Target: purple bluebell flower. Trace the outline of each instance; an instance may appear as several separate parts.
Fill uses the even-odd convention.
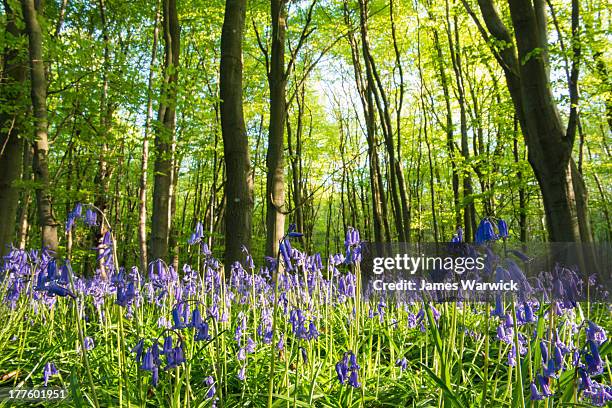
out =
[[[88,208],[85,214],[85,216],[84,221],[87,226],[93,227],[97,226],[98,222],[97,221],[97,213],[94,209],[90,208]]]
[[[213,398],[216,392],[214,379],[211,375],[205,378],[205,383],[209,388],[206,394],[206,399],[210,399]]]
[[[608,404],[612,399],[612,387],[608,386],[595,382],[594,381],[592,386],[584,391],[584,396],[589,399],[591,404],[595,406],[604,406]]]
[[[308,337],[310,339],[317,339],[319,335],[319,333],[314,323],[314,322],[311,321],[309,324]]]
[[[348,377],[348,367],[345,360],[344,359],[336,363],[335,367],[339,382],[343,385],[345,383]]]
[[[548,397],[553,395],[553,394],[550,389],[550,378],[545,376],[539,375],[537,377],[539,383],[542,390],[542,394],[544,397]]]
[[[507,238],[509,234],[508,231],[508,227],[506,221],[502,220],[504,219],[499,219],[497,224],[498,228],[498,236],[501,238]]]
[[[400,368],[401,371],[405,371],[407,368],[407,361],[406,357],[402,357],[401,359],[397,359],[395,365]]]
[[[516,366],[517,360],[516,344],[512,344],[512,346],[509,352],[508,351],[507,363],[508,361],[508,366],[512,367]]]
[[[587,339],[593,342],[599,346],[607,340],[606,333],[604,329],[593,322],[589,320],[585,331],[586,333]]]
[[[453,236],[451,240],[451,243],[455,244],[463,242],[463,229],[460,227],[459,226],[456,232]]]
[[[238,372],[237,374],[237,378],[241,381],[244,381],[246,377],[246,367],[242,367]]]
[[[530,391],[531,393],[530,398],[532,401],[536,401],[543,400],[544,398],[544,396],[539,392],[535,383],[533,382],[532,381],[530,387]]]
[[[190,245],[194,245],[200,242],[204,236],[204,232],[202,223],[198,221],[196,225],[195,232],[192,233],[190,239],[189,237],[188,244]]]
[[[350,374],[349,375],[349,379],[348,381],[351,386],[355,388],[359,388],[361,385],[361,384],[358,380],[358,371],[356,370],[351,370]]]
[[[549,359],[547,363],[544,367],[543,370],[543,374],[545,377],[552,378],[558,378],[556,371],[555,363],[553,359]]]
[[[68,214],[65,227],[66,232],[69,232],[74,227],[76,220],[82,218],[82,204],[77,202],[74,208],[71,212],[68,213]]]
[[[475,236],[475,242],[477,245],[481,245],[489,241],[494,241],[499,237],[495,233],[492,225],[490,221],[485,218],[480,223],[477,229]]]
[[[157,386],[159,382],[159,367],[155,365],[151,371],[152,373],[151,379],[151,383],[153,387],[157,387]]]
[[[247,353],[249,353],[251,354],[255,352],[256,348],[256,344],[254,340],[250,337],[247,338],[247,343],[245,348]]]
[[[549,358],[548,348],[544,341],[542,339],[539,344],[541,352],[541,356],[543,364],[545,365]]]
[[[173,341],[172,336],[169,335],[164,338],[164,340],[162,352],[163,354],[167,354],[173,351]]]
[[[88,336],[87,336],[84,338],[84,342],[85,350],[87,350],[88,351],[93,349],[95,346],[94,339]]]
[[[76,296],[73,292],[55,282],[52,282],[47,285],[46,290],[47,288],[47,293],[52,296],[57,296],[64,297],[68,296],[74,299]]]
[[[281,334],[280,337],[279,342],[278,340],[277,346],[278,350],[283,350],[284,348],[284,334]]]
[[[154,359],[153,352],[152,348],[149,348],[145,353],[143,359],[142,364],[140,368],[145,371],[152,371],[155,364],[154,363]]]
[[[502,318],[505,314],[501,296],[500,294],[496,294],[495,299],[495,306],[494,310],[491,311],[491,316],[496,316]]]
[[[56,367],[53,362],[47,362],[45,365],[43,370],[44,386],[47,387],[50,377],[59,373]]]
[[[144,346],[144,339],[140,339],[136,345],[131,351],[132,353],[136,353],[136,361],[140,366],[142,357]]]
[[[589,374],[593,375],[597,375],[603,373],[604,368],[604,364],[599,352],[599,348],[597,344],[593,341],[589,340],[588,343],[590,350],[590,354],[586,354],[585,358],[587,365],[587,370]]]

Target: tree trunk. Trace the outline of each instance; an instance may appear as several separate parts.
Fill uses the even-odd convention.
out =
[[[244,257],[241,250],[242,244],[250,249],[250,245],[252,225],[253,187],[249,154],[249,147],[243,112],[242,87],[243,80],[242,47],[243,35],[246,10],[246,0],[227,0],[221,38],[220,83],[221,113],[221,122],[226,172],[226,180],[225,190],[227,198],[227,204],[225,208],[225,257],[226,265],[230,265],[236,261],[241,261]]]
[[[140,182],[139,193],[139,215],[138,228],[139,250],[140,263],[141,271],[146,271],[148,266],[147,235],[146,225],[147,223],[147,203],[148,175],[149,147],[149,139],[151,132],[151,123],[153,116],[153,84],[156,60],[157,58],[157,48],[159,33],[159,21],[160,17],[159,8],[159,1],[158,1],[155,15],[153,31],[153,41],[151,49],[151,56],[149,68],[147,95],[147,114],[145,122],[145,126],[142,149]]]
[[[460,109],[461,154],[463,158],[464,162],[463,170],[461,175],[463,187],[463,202],[462,206],[464,211],[463,224],[466,240],[473,240],[476,228],[476,221],[475,208],[473,200],[473,191],[469,167],[470,155],[468,141],[468,132],[466,108],[465,88],[462,67],[457,18],[454,16],[454,40],[448,1],[446,0],[447,35],[450,51],[452,64],[456,82],[457,90],[457,99]]]
[[[10,245],[13,241],[14,237],[17,209],[19,200],[19,191],[14,185],[20,176],[22,164],[24,140],[20,135],[23,118],[21,111],[22,90],[26,76],[24,62],[19,59],[19,50],[6,46],[3,57],[4,67],[0,71],[0,100],[4,106],[0,111],[0,247],[0,257],[6,254]],[[10,7],[9,2],[5,0],[4,5],[5,13],[7,17],[5,35],[9,38],[16,38],[22,34],[16,23],[16,14]],[[10,106],[11,102],[15,106]]]
[[[503,70],[528,149],[528,159],[538,180],[544,203],[547,228],[551,241],[564,242],[590,241],[589,230],[584,227],[581,232],[580,224],[584,224],[587,211],[586,192],[581,184],[581,175],[576,171],[572,173],[573,162],[571,155],[576,132],[577,112],[577,95],[576,90],[580,57],[579,41],[574,40],[574,55],[571,72],[570,97],[575,102],[571,105],[567,129],[563,127],[551,89],[547,63],[546,22],[543,1],[533,3],[529,0],[517,0],[509,2],[515,42],[491,0],[477,0],[489,33],[478,23],[481,34],[488,40],[490,35],[507,45],[502,49],[492,48],[495,56]],[[574,37],[578,35],[579,8],[577,0],[572,0],[572,29]],[[479,21],[471,10],[466,0],[461,0],[474,20]]]
[[[31,95],[35,126],[33,169],[37,183],[36,194],[39,221],[42,236],[41,243],[43,248],[47,248],[57,252],[58,246],[57,224],[52,211],[52,201],[49,183],[48,154],[49,147],[48,140],[48,125],[46,99],[47,95],[47,84],[43,57],[42,36],[41,26],[38,21],[38,13],[33,0],[22,0],[21,2],[24,19],[29,42],[29,54],[31,74]]]
[[[268,79],[270,90],[270,116],[268,146],[266,161],[267,167],[266,200],[267,204],[266,223],[267,232],[266,237],[266,254],[272,256],[277,254],[280,240],[284,234],[284,217],[283,209],[285,201],[284,135],[286,108],[285,91],[287,78],[285,71],[284,55],[285,51],[286,0],[271,0],[272,31],[270,63],[270,71],[268,75]]]
[[[168,258],[170,233],[172,220],[171,213],[172,207],[171,203],[174,171],[173,167],[174,159],[176,115],[176,98],[180,49],[179,25],[176,4],[176,0],[163,0],[163,29],[165,58],[164,63],[164,80],[162,85],[158,115],[158,127],[155,138],[156,157],[154,167],[154,181],[151,237],[149,250],[151,259],[164,259]]]

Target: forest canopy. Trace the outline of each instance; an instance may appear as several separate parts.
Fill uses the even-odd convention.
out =
[[[236,261],[244,243],[258,259],[275,254],[288,225],[295,222],[303,248],[331,253],[341,249],[345,230],[356,227],[366,241],[444,242],[461,226],[466,241],[473,241],[481,218],[505,219],[513,241],[610,241],[610,137],[612,126],[612,85],[610,81],[610,11],[605,1],[524,1],[462,0],[426,1],[384,0],[225,1],[4,0],[1,7],[0,66],[0,244],[4,254],[10,244],[20,248],[45,246],[68,256],[88,258],[111,229],[118,242],[118,263],[146,265],[155,258],[174,259],[188,255],[188,240],[195,230],[215,253]],[[78,202],[97,214],[93,229],[76,231],[70,228]]]

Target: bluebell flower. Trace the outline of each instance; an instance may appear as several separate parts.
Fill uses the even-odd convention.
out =
[[[302,359],[305,365],[306,364],[308,363],[308,358],[306,350],[304,347],[301,347],[299,348],[301,353]]]
[[[197,332],[194,339],[196,341],[208,341],[212,338],[211,337],[209,333],[209,325],[207,322],[203,322],[201,326],[197,330]]]
[[[187,327],[187,323],[183,320],[181,315],[183,310],[181,306],[185,307],[184,306],[183,304],[178,304],[173,308],[172,313],[173,323],[173,328],[179,330]]]
[[[185,362],[183,347],[182,343],[179,343],[179,345],[173,348],[170,352],[166,354],[166,365],[164,370],[169,370],[177,367]]]
[[[357,370],[351,370],[350,374],[349,375],[349,379],[348,381],[351,386],[355,388],[359,388],[361,385],[361,384],[358,380],[358,374]]]
[[[343,360],[337,363],[336,363],[335,367],[339,382],[343,385],[345,383],[348,377],[348,367],[346,363],[343,358]]]
[[[279,350],[283,350],[284,348],[284,334],[282,334],[281,333],[280,338],[277,344],[277,349]]]
[[[558,378],[557,374],[556,376],[556,371],[555,362],[553,359],[549,359],[547,363],[544,367],[543,370],[543,374],[545,377],[552,378]]]
[[[507,238],[509,234],[508,233],[508,227],[506,221],[502,220],[504,219],[499,219],[498,222],[498,234],[500,238]]]
[[[587,370],[589,374],[593,375],[597,375],[603,373],[604,368],[604,364],[599,352],[599,348],[597,344],[593,341],[589,340],[588,343],[591,353],[585,355],[585,359],[587,364]]]
[[[476,231],[475,238],[475,242],[477,245],[481,245],[489,241],[494,241],[499,237],[495,233],[492,225],[490,221],[485,218],[480,223]]]
[[[291,254],[292,248],[290,243],[288,239],[284,239],[280,242],[279,249],[280,253],[286,269],[289,271],[293,271],[293,266],[291,260]]]
[[[517,362],[517,358],[516,345],[514,344],[512,344],[512,346],[508,354],[507,358],[508,366],[513,367],[515,367]]]
[[[189,246],[190,245],[194,245],[200,242],[204,236],[203,226],[201,222],[198,221],[196,225],[195,232],[192,233],[188,241]]]
[[[251,354],[255,352],[256,348],[256,344],[254,340],[250,337],[247,338],[247,343],[245,348],[247,353],[249,353]]]
[[[587,339],[593,342],[599,346],[608,339],[607,338],[605,330],[593,322],[589,320],[587,323],[586,332]]]
[[[68,232],[72,229],[75,224],[76,220],[82,218],[82,205],[81,203],[77,203],[72,211],[68,213],[66,222],[65,227],[65,231]]]
[[[241,381],[244,381],[246,377],[246,367],[242,367],[238,372],[237,374],[237,378]]]
[[[152,372],[151,383],[153,387],[157,387],[157,386],[159,382],[159,368],[158,366],[154,366],[152,370]]]
[[[140,339],[136,345],[131,351],[132,353],[136,353],[136,361],[140,366],[142,357],[144,346],[144,339]]]
[[[165,354],[172,352],[173,348],[173,341],[172,336],[169,335],[165,337],[163,345],[162,353]]]
[[[84,338],[84,342],[85,350],[87,350],[88,351],[93,349],[95,346],[94,339],[88,336],[87,336]]]
[[[319,333],[314,323],[314,322],[311,321],[309,325],[308,336],[309,339],[317,339],[319,335]]]
[[[237,360],[240,361],[244,361],[246,358],[246,353],[245,348],[242,347],[238,350],[237,355]]]
[[[193,310],[192,315],[192,319],[190,323],[189,322],[189,327],[195,328],[198,329],[202,327],[203,323],[201,313],[197,307]]]
[[[205,384],[208,385],[209,388],[206,394],[205,399],[209,399],[213,398],[216,392],[214,379],[212,376],[208,376],[205,380]]]
[[[539,344],[541,352],[541,356],[543,364],[546,364],[549,358],[548,348],[543,340],[539,342]]]
[[[55,363],[49,362],[48,361],[45,365],[43,370],[44,386],[47,387],[50,377],[59,373],[57,369],[54,364]]]
[[[531,382],[530,389],[530,394],[531,392],[530,398],[532,401],[536,401],[543,400],[544,398],[544,396],[539,392],[535,383],[533,382]]]
[[[458,228],[451,240],[451,243],[459,243],[463,242],[463,229],[460,227],[458,227]]]
[[[152,348],[149,348],[145,353],[144,357],[142,361],[141,369],[147,371],[152,371],[154,366],[155,366],[154,362],[153,351],[152,353]]]
[[[539,375],[537,376],[539,384],[542,390],[542,394],[544,397],[548,397],[553,395],[553,394],[550,389],[550,378],[545,376]]]
[[[504,317],[505,313],[503,305],[501,296],[500,294],[496,294],[495,299],[495,306],[494,310],[492,310],[490,315],[492,316],[496,316],[501,318]]]
[[[51,282],[51,283],[47,285],[46,289],[48,294],[52,296],[57,296],[64,297],[68,296],[74,299],[76,296],[73,292],[66,288],[61,286],[55,282]]]
[[[395,365],[398,367],[400,367],[401,371],[405,371],[407,368],[407,361],[406,357],[402,357],[401,359],[397,359]]]
[[[84,221],[87,226],[93,227],[97,226],[97,215],[96,211],[91,208],[88,208],[85,215]]]

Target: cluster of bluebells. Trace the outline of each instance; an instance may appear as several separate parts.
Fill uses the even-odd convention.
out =
[[[97,213],[96,209],[89,205],[85,206],[87,207],[83,215],[83,204],[77,203],[71,212],[69,212],[66,220],[65,229],[67,233],[72,230],[78,220],[82,220],[86,226],[93,227],[98,225]]]
[[[349,352],[345,352],[341,360],[337,362],[335,367],[338,379],[340,383],[344,385],[346,383],[355,388],[361,387],[361,383],[359,382],[358,373],[360,366],[357,362],[357,356],[351,351],[347,351]]]
[[[102,322],[108,303],[116,303],[130,319],[137,308],[148,305],[159,310],[158,326],[163,332],[157,339],[138,339],[133,351],[138,368],[151,373],[151,383],[157,387],[161,372],[180,366],[186,359],[185,339],[201,342],[211,342],[214,322],[228,322],[230,310],[237,310],[231,333],[235,342],[231,344],[236,364],[237,378],[245,382],[250,356],[266,345],[282,350],[295,346],[302,361],[308,362],[307,342],[316,342],[325,328],[317,304],[349,308],[347,325],[353,324],[356,312],[353,303],[358,294],[356,264],[361,261],[361,242],[358,230],[351,228],[347,231],[343,253],[330,254],[325,271],[320,254],[306,255],[290,243],[301,236],[292,225],[281,242],[278,257],[268,259],[269,265],[257,271],[253,260],[247,249],[243,248],[244,262],[236,262],[224,272],[221,263],[215,259],[204,241],[204,228],[199,222],[187,243],[199,246],[201,256],[197,267],[183,265],[181,273],[159,259],[151,262],[146,270],[115,268],[111,261],[113,244],[109,233],[97,250],[108,269],[106,279],[98,273],[92,278],[80,278],[73,275],[69,262],[58,262],[49,251],[25,251],[14,249],[4,259],[3,269],[8,277],[5,302],[14,306],[29,289],[34,291],[34,305],[52,306],[58,297],[77,297],[91,300]],[[581,285],[572,269],[555,269],[531,286],[515,262],[494,257],[484,244],[480,249],[487,253],[488,268],[493,278],[518,281],[524,293],[512,314],[501,296],[496,297],[491,315],[499,319],[496,338],[508,348],[507,363],[514,367],[526,353],[530,338],[521,332],[531,333],[540,318],[546,318],[540,303],[532,300],[542,294],[545,301],[559,297],[548,312],[570,317],[576,304]],[[552,338],[543,340],[539,346],[542,362],[530,385],[532,400],[543,399],[553,395],[553,380],[570,368],[576,368],[581,396],[597,405],[604,405],[611,399],[610,387],[597,382],[606,365],[599,349],[608,341],[604,329],[589,321],[572,332],[584,331],[586,341],[582,347],[563,343],[559,334],[562,327],[555,328]],[[430,312],[436,325],[441,315],[432,302],[417,301],[393,303],[393,299],[368,297],[369,316],[393,329],[398,328],[402,306],[407,319],[400,322],[406,327],[426,331]],[[360,388],[358,357],[351,351],[346,351],[335,365],[338,382]],[[507,225],[501,219],[494,224],[487,218],[480,223],[476,241],[483,243],[507,238]],[[66,226],[72,228],[77,220],[84,219],[86,224],[97,225],[93,208],[90,216],[82,216],[83,207],[75,207]],[[217,401],[215,377],[205,377],[206,396],[214,405]],[[282,322],[276,327],[288,327],[287,332],[271,332],[275,299]],[[408,369],[407,355],[394,361],[401,372]],[[45,381],[58,372],[54,365],[45,366]],[[554,288],[549,298],[539,290],[542,285]],[[95,347],[92,338],[85,338],[85,351]],[[459,229],[453,240],[463,242],[463,232]],[[478,337],[473,331],[465,329],[468,336]],[[28,290],[28,282],[33,276],[35,281]],[[515,327],[523,328],[517,334]]]
[[[495,230],[494,223],[488,218],[484,218],[480,222],[475,234],[475,242],[477,245],[481,245],[491,241],[495,241],[501,239],[505,240],[509,235],[508,226],[506,222],[502,219],[497,220],[496,226],[497,228],[497,233]],[[459,243],[461,240],[459,237]]]
[[[160,367],[165,371],[181,366],[185,362],[184,341],[179,333],[166,330],[167,335],[164,338],[163,345],[160,346],[159,339],[154,339],[150,347],[145,350],[145,339],[140,339],[136,345],[131,351],[135,354],[135,360],[139,368],[142,370],[151,372],[151,383],[154,387],[158,386]],[[173,344],[173,333],[179,338],[175,347]],[[162,355],[166,361],[164,367],[162,368]]]

